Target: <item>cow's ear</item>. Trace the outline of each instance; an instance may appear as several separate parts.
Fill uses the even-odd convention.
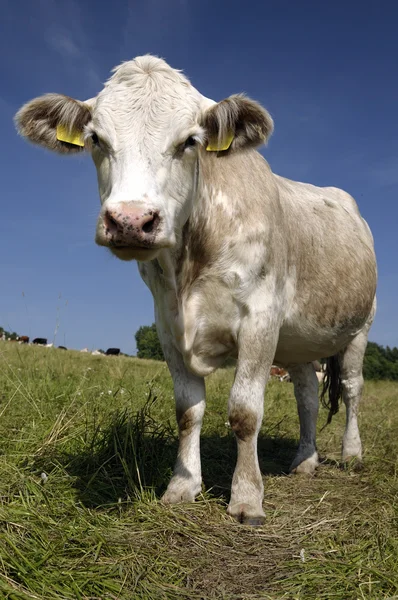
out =
[[[83,137],[84,129],[91,119],[91,109],[95,100],[82,102],[60,94],[48,94],[32,100],[23,106],[14,117],[17,129],[22,136],[34,143],[56,152],[69,154],[84,150],[84,141]]]
[[[272,133],[274,125],[270,115],[260,104],[240,94],[231,96],[207,109],[203,117],[203,125],[206,132],[208,151],[235,151],[252,147],[256,147],[266,142]]]

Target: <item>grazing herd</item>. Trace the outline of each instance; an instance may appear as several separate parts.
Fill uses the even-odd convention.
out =
[[[91,355],[96,355],[117,356],[121,354],[120,349],[118,348],[108,348],[106,352],[100,350],[96,350],[92,352],[87,349],[89,348],[84,348],[79,352],[85,352],[93,354]],[[30,344],[30,337],[25,335],[14,338],[7,337],[5,333],[0,334],[0,341],[15,342],[21,344]],[[31,344],[48,348],[52,348],[55,347],[53,343],[48,343],[47,338],[36,337],[32,340]],[[67,350],[66,346],[60,345],[57,348],[61,350]]]
[[[290,382],[291,380],[290,376],[287,370],[284,369],[277,366],[272,365],[270,372],[270,378],[285,382]],[[119,356],[121,353],[119,348],[110,347],[106,351],[98,350],[91,351],[86,347],[79,351],[82,353],[90,353],[95,356],[105,355],[106,356]],[[5,334],[0,335],[0,341],[18,342],[20,344],[29,344],[30,340],[29,336],[18,336],[14,339],[6,338]],[[319,382],[322,382],[325,374],[326,362],[323,366],[318,361],[314,361],[313,363]],[[53,343],[47,343],[47,338],[33,338],[32,344],[49,348],[55,347]],[[61,345],[56,348],[62,350],[68,350],[65,346]]]

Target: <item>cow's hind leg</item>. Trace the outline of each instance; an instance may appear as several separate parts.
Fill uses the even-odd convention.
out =
[[[342,458],[344,462],[349,462],[356,458],[358,467],[361,464],[362,456],[362,448],[357,419],[358,407],[361,399],[364,381],[362,372],[363,366],[363,361],[367,344],[369,330],[373,321],[376,309],[376,297],[371,312],[365,326],[339,355],[340,373],[343,400],[346,407],[346,425],[343,438],[342,451]]]
[[[362,372],[364,354],[366,349],[369,324],[353,339],[344,351],[340,353],[339,357],[340,363],[340,372],[343,398],[346,408],[346,425],[343,438],[342,451],[342,460],[347,463],[356,458],[358,467],[362,459],[362,448],[358,425],[357,416],[359,403],[361,399],[364,382]]]
[[[294,385],[294,390],[296,399],[300,425],[300,438],[299,447],[296,455],[290,468],[290,472],[297,473],[313,474],[319,464],[318,455],[316,447],[316,427],[318,412],[319,401],[318,396],[318,381],[314,367],[312,363],[306,363],[289,368],[289,373]]]

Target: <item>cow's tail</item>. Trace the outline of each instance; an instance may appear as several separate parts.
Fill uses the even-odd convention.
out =
[[[337,354],[326,359],[326,369],[322,387],[321,395],[320,397],[322,405],[329,410],[326,426],[331,423],[332,417],[339,411],[339,401],[342,396],[342,388],[340,368],[340,365]]]

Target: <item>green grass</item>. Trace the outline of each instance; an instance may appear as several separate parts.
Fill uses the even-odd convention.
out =
[[[271,382],[266,395],[264,422],[259,441],[260,462],[264,474],[266,525],[255,530],[235,523],[225,514],[235,458],[235,443],[227,422],[226,405],[233,374],[232,370],[219,371],[207,380],[208,402],[202,437],[204,491],[196,503],[170,507],[161,506],[158,499],[169,479],[177,449],[172,383],[165,364],[122,357],[105,357],[0,342],[0,598],[17,600],[170,599],[371,599],[398,598],[398,385],[390,382],[367,383],[361,410],[360,425],[365,453],[363,470],[341,469],[338,461],[345,414],[341,410],[330,426],[319,432],[318,447],[325,460],[314,478],[285,476],[297,446],[298,422],[291,383]],[[320,410],[319,431],[328,415]]]

